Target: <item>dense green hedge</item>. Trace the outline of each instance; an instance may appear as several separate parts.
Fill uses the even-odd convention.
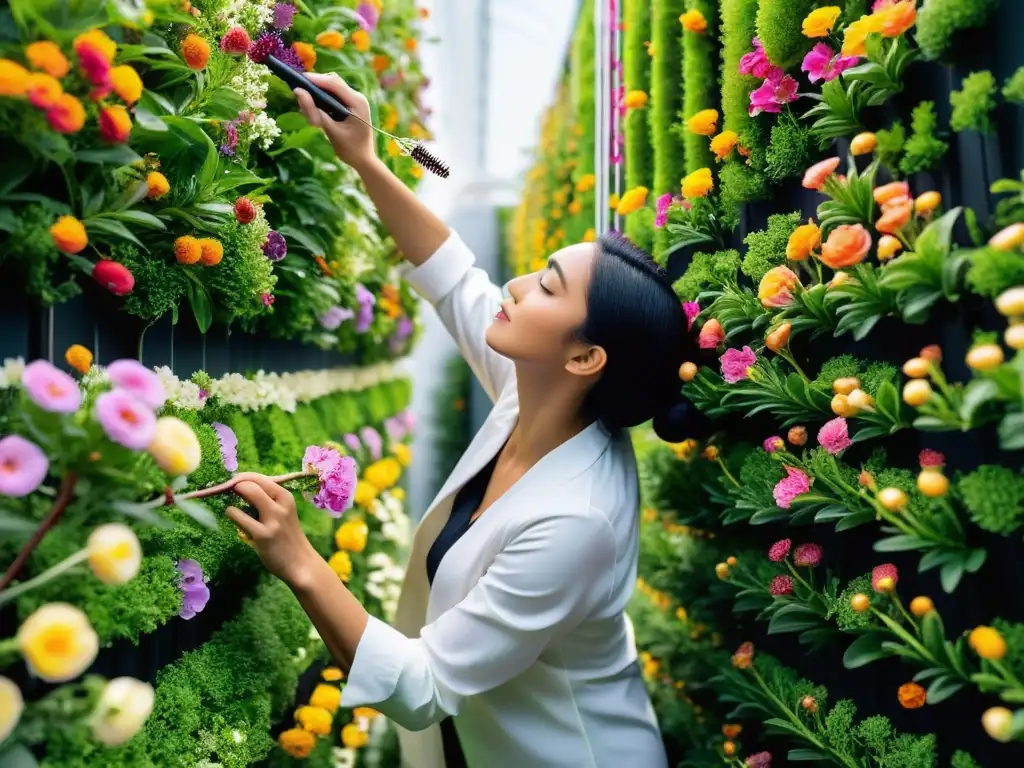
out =
[[[647,92],[650,86],[651,58],[646,43],[650,42],[651,24],[649,0],[623,0],[623,62],[624,84],[627,92],[637,90]],[[641,187],[653,188],[653,148],[649,126],[650,105],[643,108],[629,110],[624,120],[625,148],[625,189]],[[639,246],[647,250],[651,249],[653,231],[649,217],[646,226],[643,217],[632,215],[625,219],[625,234]]]

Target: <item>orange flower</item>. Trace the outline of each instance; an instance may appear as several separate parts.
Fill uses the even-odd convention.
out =
[[[914,211],[918,216],[926,217],[932,213],[941,203],[942,199],[940,193],[936,191],[927,191],[918,196],[914,201]]]
[[[379,74],[387,70],[390,64],[390,58],[387,56],[382,54],[378,54],[373,57],[371,64],[374,71]]]
[[[29,100],[35,107],[45,110],[53,106],[63,93],[63,88],[57,79],[45,73],[31,73],[28,78],[27,93]]]
[[[904,0],[879,11],[873,15],[880,17],[881,25],[880,31],[883,36],[891,38],[897,37],[911,28],[916,20],[916,0]]]
[[[146,176],[147,192],[147,199],[158,199],[167,194],[170,190],[170,186],[166,177],[161,173],[157,171],[152,171]]]
[[[680,15],[679,20],[685,30],[691,32],[702,34],[707,31],[707,20],[699,10],[692,9]]]
[[[30,76],[29,71],[17,63],[8,59],[0,59],[0,96],[24,96],[27,90]]]
[[[220,263],[223,257],[223,245],[218,241],[211,238],[203,238],[198,241],[201,248],[200,262],[205,266],[214,266]]]
[[[371,46],[371,40],[369,35],[365,30],[359,29],[353,32],[350,37],[351,41],[358,51],[363,52],[369,51]]]
[[[56,247],[63,252],[74,254],[80,253],[88,244],[88,237],[84,225],[76,217],[66,215],[59,218],[49,229],[51,237]]]
[[[821,240],[820,230],[813,220],[808,223],[797,227],[788,239],[786,251],[787,259],[793,261],[804,261],[819,247]]]
[[[78,344],[73,344],[65,351],[65,360],[71,368],[83,375],[88,372],[91,367],[93,360],[92,352],[87,348]]]
[[[742,725],[738,724],[724,724],[722,727],[722,733],[725,738],[730,739],[735,739],[742,733]]]
[[[316,746],[316,739],[315,735],[308,731],[298,728],[292,728],[282,732],[278,738],[278,743],[285,752],[291,756],[298,759],[303,759],[308,757]]]
[[[773,352],[778,352],[786,347],[790,337],[792,328],[792,324],[788,322],[784,322],[780,326],[768,333],[765,339],[765,346]]]
[[[755,651],[753,643],[748,641],[741,644],[737,650],[733,655],[731,660],[734,667],[742,670],[749,669],[752,665]]]
[[[210,47],[206,40],[197,34],[193,33],[189,33],[182,42],[181,47],[181,55],[188,67],[194,70],[201,70],[207,67],[210,56]]]
[[[99,126],[101,135],[105,141],[115,143],[121,143],[126,142],[131,132],[132,126],[131,118],[126,108],[120,105],[106,106],[101,111],[99,117]]]
[[[901,196],[909,198],[910,192],[909,185],[904,181],[895,181],[876,188],[873,193],[875,202],[881,206],[886,204]]]
[[[71,67],[70,63],[56,43],[46,40],[30,43],[25,50],[26,58],[33,68],[44,72],[55,78],[61,78],[67,75]]]
[[[923,707],[926,702],[926,691],[922,686],[914,682],[909,682],[900,686],[898,690],[898,699],[900,704],[907,709],[917,709]]]
[[[333,30],[327,30],[317,35],[316,39],[316,43],[322,47],[331,50],[339,50],[344,46],[345,40],[344,35],[337,31]]]
[[[859,263],[865,258],[872,244],[871,236],[865,228],[859,224],[852,225],[842,225],[833,230],[824,244],[821,251],[820,260],[832,269],[843,269]]]
[[[117,48],[117,44],[100,29],[95,28],[76,37],[73,44],[75,51],[79,52],[80,48],[85,47],[90,48],[98,53],[105,59],[108,64],[112,63],[116,54]]]
[[[892,205],[888,205],[883,208],[883,213],[874,226],[878,232],[891,235],[898,233],[909,221],[912,215],[912,207],[911,202],[907,201]]]
[[[292,44],[292,49],[298,57],[303,67],[307,71],[312,70],[316,64],[317,56],[316,52],[313,46],[305,42],[297,41]]]
[[[809,189],[820,191],[826,181],[835,171],[838,168],[840,161],[838,157],[832,157],[819,162],[807,169],[802,180],[802,186]]]
[[[635,89],[627,92],[624,99],[624,102],[627,109],[636,109],[645,107],[648,100],[648,96],[646,92],[642,90]]]
[[[870,132],[863,132],[858,134],[851,140],[850,150],[854,157],[873,153],[877,146],[877,138],[875,134]]]
[[[135,104],[141,97],[143,90],[143,84],[138,74],[131,66],[121,65],[111,69],[110,78],[112,87],[117,96],[130,106]]]
[[[758,297],[762,305],[767,308],[776,308],[788,306],[793,300],[793,289],[800,284],[798,276],[786,266],[779,266],[771,269],[760,280],[758,288]]]
[[[175,258],[179,264],[188,265],[197,263],[200,259],[202,255],[202,246],[199,240],[195,237],[186,235],[177,238],[174,242],[174,246]]]
[[[420,19],[426,19],[430,17],[430,13],[429,9],[421,6],[418,10],[418,15]]]
[[[52,129],[63,134],[71,134],[81,130],[85,122],[85,109],[81,102],[71,94],[63,94],[47,112],[47,119]]]
[[[713,136],[716,132],[716,128],[719,117],[718,111],[714,109],[705,109],[698,112],[688,119],[687,124],[688,130],[693,133],[706,136]]]
[[[738,134],[730,130],[725,130],[712,138],[710,145],[710,149],[715,155],[717,160],[722,161],[726,159],[738,143]]]
[[[404,41],[404,47],[408,52],[413,53],[417,50],[418,45],[418,41],[414,38],[406,38]]]

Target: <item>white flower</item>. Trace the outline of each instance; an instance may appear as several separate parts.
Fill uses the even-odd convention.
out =
[[[235,744],[241,744],[245,739],[244,735],[235,728],[232,732],[232,738]]]
[[[384,552],[376,552],[367,558],[367,563],[370,568],[379,569],[385,568],[395,564],[394,562],[388,554]]]
[[[226,18],[228,26],[241,25],[252,35],[258,34],[265,27],[271,24],[273,19],[273,10],[276,0],[230,0],[226,10]]]
[[[20,689],[13,681],[6,677],[0,675],[0,745],[11,734],[18,723],[24,708],[24,702]]]
[[[251,127],[253,133],[254,139],[259,139],[262,150],[268,150],[271,146],[276,138],[281,135],[281,130],[274,119],[262,111],[256,114]]]
[[[96,577],[106,584],[117,585],[127,583],[138,574],[142,561],[142,552],[140,544],[135,534],[128,526],[118,523],[109,523],[97,527],[90,535],[87,541],[89,566]]]
[[[391,516],[387,508],[383,502],[378,499],[374,499],[370,505],[369,511],[376,519],[382,523],[389,523],[391,520]]]
[[[206,400],[202,395],[202,391],[199,386],[192,381],[178,379],[167,365],[154,369],[168,396],[168,401],[185,410],[199,410],[204,407]]]
[[[243,61],[240,71],[230,80],[230,87],[243,98],[250,109],[256,111],[263,111],[267,105],[266,97],[269,86],[268,77],[270,72],[263,64],[256,64],[247,58]]]
[[[385,597],[385,589],[381,584],[370,581],[366,585],[366,592],[378,600],[383,600]]]
[[[333,768],[353,768],[356,764],[357,750],[350,748],[334,747],[332,750]]]
[[[118,746],[130,740],[142,727],[153,709],[154,699],[154,690],[149,684],[130,677],[120,677],[109,681],[102,692],[90,723],[94,737],[106,746]]]
[[[3,365],[0,369],[0,388],[8,388],[16,386],[20,384],[25,365],[24,359],[20,357],[15,358],[7,358],[3,361]]]

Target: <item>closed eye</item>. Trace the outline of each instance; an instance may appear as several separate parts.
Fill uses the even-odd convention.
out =
[[[539,273],[539,278],[538,282],[541,289],[545,294],[549,295],[553,295],[553,292],[546,287],[543,283],[543,278],[545,273]]]

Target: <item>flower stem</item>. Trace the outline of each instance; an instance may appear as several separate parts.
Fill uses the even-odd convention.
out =
[[[726,478],[735,486],[740,488],[740,484],[730,471],[722,459],[719,458],[715,460],[719,465],[723,472]]]
[[[23,593],[51,581],[89,558],[89,550],[85,548],[75,553],[33,578],[6,589],[0,592],[0,606]]]
[[[778,351],[778,355],[787,361],[805,381],[810,381],[807,375],[797,363],[789,350]]]
[[[78,480],[78,474],[70,470],[64,477],[57,496],[51,508],[29,540],[22,548],[13,562],[0,579],[0,591],[4,590],[10,584],[49,531],[60,519],[67,507],[73,499],[74,490]]]
[[[246,480],[245,473],[241,473],[220,484],[206,488],[188,492],[177,497],[185,500],[210,497],[230,491],[240,482]],[[280,485],[290,481],[315,475],[315,473],[304,471],[290,473],[268,477],[270,481]]]

